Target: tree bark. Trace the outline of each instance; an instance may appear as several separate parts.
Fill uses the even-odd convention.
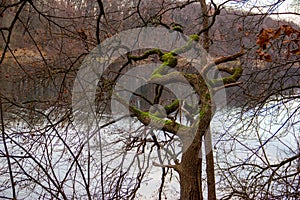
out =
[[[202,183],[202,156],[201,154],[202,142],[204,135],[209,128],[210,123],[211,119],[211,110],[208,110],[205,117],[201,122],[199,126],[195,137],[192,143],[186,150],[183,154],[182,157],[179,169],[180,182],[180,186],[181,190],[180,197],[181,200],[185,200],[189,199],[194,200],[203,200]],[[210,174],[214,176],[214,173]]]
[[[207,178],[208,196],[207,200],[216,200],[215,181],[214,161],[214,159],[212,145],[211,132],[208,130],[204,137],[204,141],[206,158],[206,172]]]
[[[208,9],[206,3],[206,1],[204,0],[202,0],[200,1],[201,7],[203,18],[203,29],[207,28],[209,26],[209,22]],[[203,47],[208,53],[210,45],[209,30],[208,30],[203,33]]]
[[[203,200],[202,187],[202,183],[201,179],[202,175],[202,157],[198,155],[201,153],[202,140],[201,134],[199,130],[194,140],[187,150],[183,153],[182,158],[180,165],[180,169],[179,173],[180,179],[180,189],[181,187],[180,198],[182,200],[186,200],[190,199],[195,200]]]

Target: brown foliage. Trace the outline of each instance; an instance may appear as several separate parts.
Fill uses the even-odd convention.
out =
[[[266,29],[262,29],[258,35],[257,34],[257,39],[256,43],[259,47],[258,51],[257,49],[257,55],[258,53],[260,59],[271,63],[272,59],[271,55],[267,52],[270,47],[272,47],[272,44],[281,38],[282,38],[282,44],[286,44],[287,46],[287,53],[288,57],[291,55],[300,55],[300,31],[295,29],[289,25],[283,25],[276,29],[271,29],[273,28]]]

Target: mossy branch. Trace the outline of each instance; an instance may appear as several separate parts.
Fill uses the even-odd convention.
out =
[[[161,66],[154,71],[151,76],[151,79],[161,78],[163,75],[167,74],[167,66],[173,68],[177,66],[178,60],[176,57],[176,55],[181,54],[188,51],[192,48],[195,43],[199,41],[199,36],[197,35],[190,35],[189,39],[186,45],[182,47],[175,49],[169,52],[164,53],[160,56],[160,60],[163,62]]]
[[[163,63],[156,69],[153,72],[150,79],[154,79],[161,78],[162,76],[167,74],[168,72],[169,67],[173,67],[172,68],[176,67],[177,63],[177,58],[176,58],[174,53],[172,52],[166,52],[168,53],[163,53],[160,57],[160,59]]]
[[[232,75],[228,76],[225,76],[227,77],[216,79],[211,79],[210,82],[212,87],[217,87],[223,85],[231,84],[237,82],[242,75],[243,69],[242,67],[238,66],[239,67],[223,68],[219,71],[224,71]]]
[[[123,99],[116,94],[114,94],[115,98],[123,105],[129,108],[130,111],[133,115],[134,116],[138,118],[138,120],[146,126],[151,125],[155,127],[156,125],[162,129],[160,130],[166,131],[173,134],[178,136],[179,137],[186,137],[188,134],[191,128],[178,123],[176,121],[159,117],[154,114],[153,114],[148,111],[143,111],[139,109],[134,106],[130,105]],[[177,102],[173,102],[170,107],[167,107],[167,113],[172,111],[177,106]],[[179,133],[179,129],[180,127],[181,131]]]
[[[160,57],[164,54],[160,49],[154,48],[156,49],[152,49],[148,50],[141,55],[140,56],[136,56],[129,54],[127,54],[127,58],[130,60],[136,61],[141,60],[147,59],[150,55],[155,55],[155,54],[159,56]]]
[[[179,100],[178,99],[174,100],[171,104],[165,106],[164,108],[166,112],[167,115],[170,114],[178,109],[179,105]]]
[[[244,55],[245,54],[244,50],[241,50],[241,51],[235,54],[227,56],[223,56],[215,59],[211,62],[210,62],[204,66],[200,73],[204,76],[208,73],[209,70],[216,66],[220,65],[220,64],[236,60],[238,60],[236,59]],[[218,67],[219,70],[223,68],[222,67]]]
[[[190,35],[187,44],[182,47],[175,49],[172,51],[170,51],[174,54],[181,54],[186,52],[190,50],[199,40],[200,39],[198,35]]]
[[[173,68],[177,66],[178,60],[176,57],[176,55],[186,52],[192,48],[195,43],[199,41],[199,36],[197,35],[190,35],[189,39],[186,45],[182,47],[175,49],[172,51],[168,52],[164,52],[157,48],[153,49],[147,51],[143,54],[139,56],[135,56],[130,54],[127,55],[128,59],[131,60],[135,61],[147,59],[150,55],[158,55],[160,60],[162,63],[152,74],[150,79],[155,79],[160,78],[168,73],[168,67],[169,67]]]
[[[167,66],[169,66],[165,63],[162,63],[159,67],[155,69],[151,75],[150,80],[157,79],[157,78],[161,78],[162,76],[167,74],[168,70]]]

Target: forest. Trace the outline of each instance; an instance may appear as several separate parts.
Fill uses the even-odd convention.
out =
[[[173,199],[212,200],[247,199],[299,199],[300,195],[300,47],[300,0],[269,1],[241,0],[49,0],[0,0],[0,185],[0,199]]]

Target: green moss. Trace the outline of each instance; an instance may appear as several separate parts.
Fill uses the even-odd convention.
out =
[[[142,116],[146,114],[147,113],[140,110],[133,106],[130,107],[130,108],[133,113],[139,115],[141,115]]]
[[[155,49],[152,49],[145,51],[142,55],[138,56],[133,56],[135,55],[128,54],[128,58],[135,61],[140,60],[146,59],[147,58],[151,55],[158,54],[156,55],[162,56],[163,54],[161,50],[157,48],[153,48]]]
[[[180,125],[174,121],[167,119],[161,118],[155,115],[156,114],[151,114],[148,112],[143,112],[143,116],[141,117],[146,117],[143,119],[149,118],[147,119],[151,120],[151,124],[156,125],[154,124],[161,126],[161,125],[165,126],[174,127],[176,131],[177,129],[178,131],[178,129]]]
[[[224,78],[223,79],[224,84],[232,83],[237,81],[242,74],[243,70],[242,67],[237,67],[232,75]]]
[[[177,58],[175,57],[173,52],[167,52],[169,53],[164,53],[160,58],[160,59],[163,63],[156,69],[153,72],[151,76],[151,79],[159,78],[166,74],[167,74],[168,70],[168,66],[171,67],[175,67],[177,64]]]
[[[161,56],[160,60],[166,64],[171,67],[175,67],[177,64],[177,58],[175,57],[173,52],[168,52],[170,53],[166,53],[162,56]]]
[[[187,73],[183,74],[184,76],[188,81],[197,79],[197,75],[195,74],[185,74]]]
[[[198,42],[200,38],[198,35],[194,34],[195,35],[190,35],[187,44],[182,47],[175,49],[171,52],[174,54],[179,54],[189,51],[193,46],[194,41]]]
[[[211,108],[212,107],[208,104],[205,105],[204,104],[199,114],[199,116],[200,120],[204,118],[210,110]]]
[[[171,120],[165,120],[165,125],[168,126],[172,126],[176,124],[176,122]]]
[[[242,75],[243,69],[243,68],[239,66],[239,67],[236,68],[236,72],[240,77]]]
[[[228,84],[236,82],[241,76],[243,72],[243,71],[242,67],[236,67],[235,69],[234,67],[233,73],[232,75],[219,79],[212,79],[211,78],[210,83],[212,86],[213,87],[219,86],[223,84]]]
[[[178,24],[174,24],[173,26],[172,24],[172,28],[175,32],[176,31],[183,33],[183,27],[182,26]]]
[[[201,111],[199,116],[201,120],[202,119],[203,119],[205,115],[205,112],[203,111]]]
[[[167,114],[169,114],[173,112],[178,108],[179,104],[179,100],[177,99],[170,104],[164,107],[166,111]]]
[[[161,78],[163,76],[159,74],[153,74],[150,79],[153,80],[154,79]]]
[[[168,64],[164,63],[162,64],[157,68],[154,70],[152,74],[150,79],[159,78],[166,74],[168,70],[167,65]]]
[[[200,38],[198,35],[194,34],[189,36],[191,40],[198,42]]]
[[[156,48],[153,49],[148,51],[148,54],[156,54],[160,56],[163,55],[162,51],[160,49]]]
[[[211,100],[211,96],[210,93],[206,93],[205,96],[206,101],[207,100]]]

